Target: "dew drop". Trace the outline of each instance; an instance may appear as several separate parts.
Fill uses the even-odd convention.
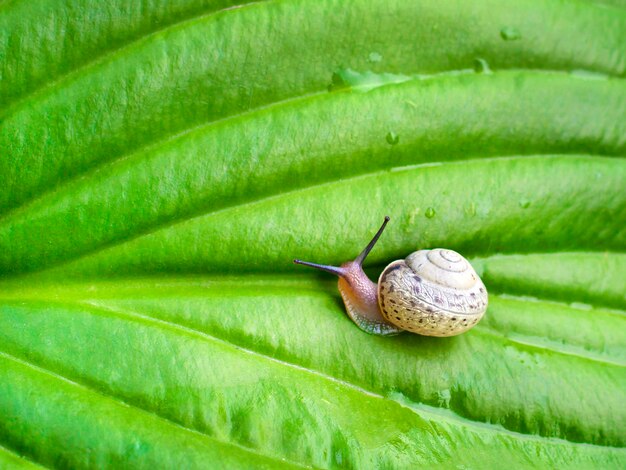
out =
[[[506,41],[512,41],[521,39],[521,35],[520,31],[516,28],[512,27],[505,27],[501,29],[500,34],[502,38]]]
[[[370,71],[361,72],[347,68],[341,68],[333,73],[328,90],[333,91],[347,88],[361,92],[366,92],[384,85],[401,83],[412,79],[412,76],[387,73],[377,73]]]
[[[575,69],[570,71],[570,74],[578,78],[590,80],[607,80],[610,78],[609,75],[603,73],[590,71],[581,69]]]
[[[428,207],[425,212],[425,216],[428,218],[432,218],[436,215],[436,211],[435,210],[433,207]]]
[[[332,74],[331,82],[328,87],[328,91],[330,92],[346,88],[349,86],[344,79],[344,78],[340,72],[336,72]]]
[[[530,201],[526,199],[523,199],[519,201],[519,206],[524,209],[530,207],[531,203]]]
[[[399,135],[392,131],[391,131],[387,133],[386,138],[387,143],[391,145],[395,145],[399,143]]]
[[[437,392],[438,404],[439,407],[442,407],[449,408],[450,404],[451,397],[451,393],[449,389],[444,389]]]
[[[466,213],[470,216],[475,216],[477,211],[476,210],[476,204],[473,202],[472,201],[466,209]]]
[[[408,214],[408,224],[412,226],[413,225],[416,223],[416,220],[420,212],[420,208],[413,208]]]
[[[593,308],[593,306],[592,305],[580,302],[574,302],[570,303],[570,305],[572,308],[584,310],[592,310]]]
[[[492,73],[488,63],[487,62],[487,61],[481,58],[478,58],[474,59],[474,69],[476,73],[488,74]]]
[[[380,53],[376,52],[371,52],[368,57],[369,62],[373,63],[377,63],[381,61],[382,60],[382,56]]]

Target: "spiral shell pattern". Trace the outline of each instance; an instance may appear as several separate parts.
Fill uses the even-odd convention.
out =
[[[381,312],[385,320],[404,330],[423,335],[444,337],[458,335],[473,327],[482,317],[487,307],[488,297],[485,286],[475,271],[466,259],[456,252],[448,249],[418,250],[403,260],[394,261],[386,267],[378,281],[378,300]]]

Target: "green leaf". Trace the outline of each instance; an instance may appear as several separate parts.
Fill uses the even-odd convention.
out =
[[[458,0],[274,0],[237,6],[231,1],[124,2],[8,0],[0,4],[0,346],[0,467],[283,467],[412,468],[423,466],[466,468],[622,468],[626,463],[626,192],[626,9],[622,1]],[[333,280],[292,265],[293,257],[338,264],[355,256],[387,213],[391,224],[369,259],[368,271],[374,279],[384,265],[419,248],[448,247],[468,256],[490,290],[489,310],[479,326],[456,338],[431,338],[408,334],[383,338],[364,334],[346,316]]]

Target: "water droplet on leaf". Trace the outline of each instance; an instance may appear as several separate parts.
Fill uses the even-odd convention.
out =
[[[349,86],[349,85],[344,78],[341,72],[342,71],[338,72],[334,72],[332,76],[330,85],[328,87],[328,91],[332,92],[333,91],[342,89],[350,87]]]
[[[347,68],[343,68],[336,71],[332,77],[332,82],[329,87],[329,91],[347,88],[357,91],[366,92],[385,85],[402,83],[412,79],[412,76],[387,73],[375,73],[371,71],[360,72]]]
[[[425,212],[425,216],[428,218],[432,218],[436,215],[436,211],[435,210],[433,207],[428,207]]]
[[[382,55],[377,52],[371,52],[368,57],[369,62],[373,63],[377,63],[381,61],[382,59]]]
[[[477,73],[490,74],[492,73],[490,68],[486,60],[481,58],[476,58],[474,61],[474,69]]]
[[[475,216],[476,214],[476,204],[473,202],[471,202],[467,208],[466,213],[471,216]]]
[[[570,303],[570,305],[572,308],[585,310],[592,310],[593,308],[593,306],[592,305],[580,302],[574,302]]]
[[[451,397],[451,393],[449,389],[445,389],[437,392],[438,402],[438,406],[442,407],[449,408],[450,404]]]
[[[501,29],[500,34],[502,38],[503,39],[507,41],[512,41],[521,39],[521,35],[520,31],[516,28],[512,27],[505,27]]]
[[[590,80],[607,80],[611,77],[604,73],[592,71],[581,69],[575,69],[570,71],[570,75],[574,76],[578,78]]]
[[[391,131],[386,135],[386,140],[388,144],[393,145],[395,145],[399,143],[399,137],[395,132]]]

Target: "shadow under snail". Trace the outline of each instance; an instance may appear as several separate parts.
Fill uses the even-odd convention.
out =
[[[382,271],[377,284],[373,283],[363,271],[362,264],[378,240],[390,218],[386,216],[383,224],[370,242],[355,260],[346,262],[339,267],[317,264],[297,259],[293,262],[339,275],[338,287],[349,317],[363,330],[371,334],[382,335],[393,335],[406,331],[422,335],[443,337],[461,334],[476,325],[486,311],[488,300],[486,288],[476,272],[465,258],[456,252],[448,249],[419,250],[412,253],[405,259],[393,261]]]

